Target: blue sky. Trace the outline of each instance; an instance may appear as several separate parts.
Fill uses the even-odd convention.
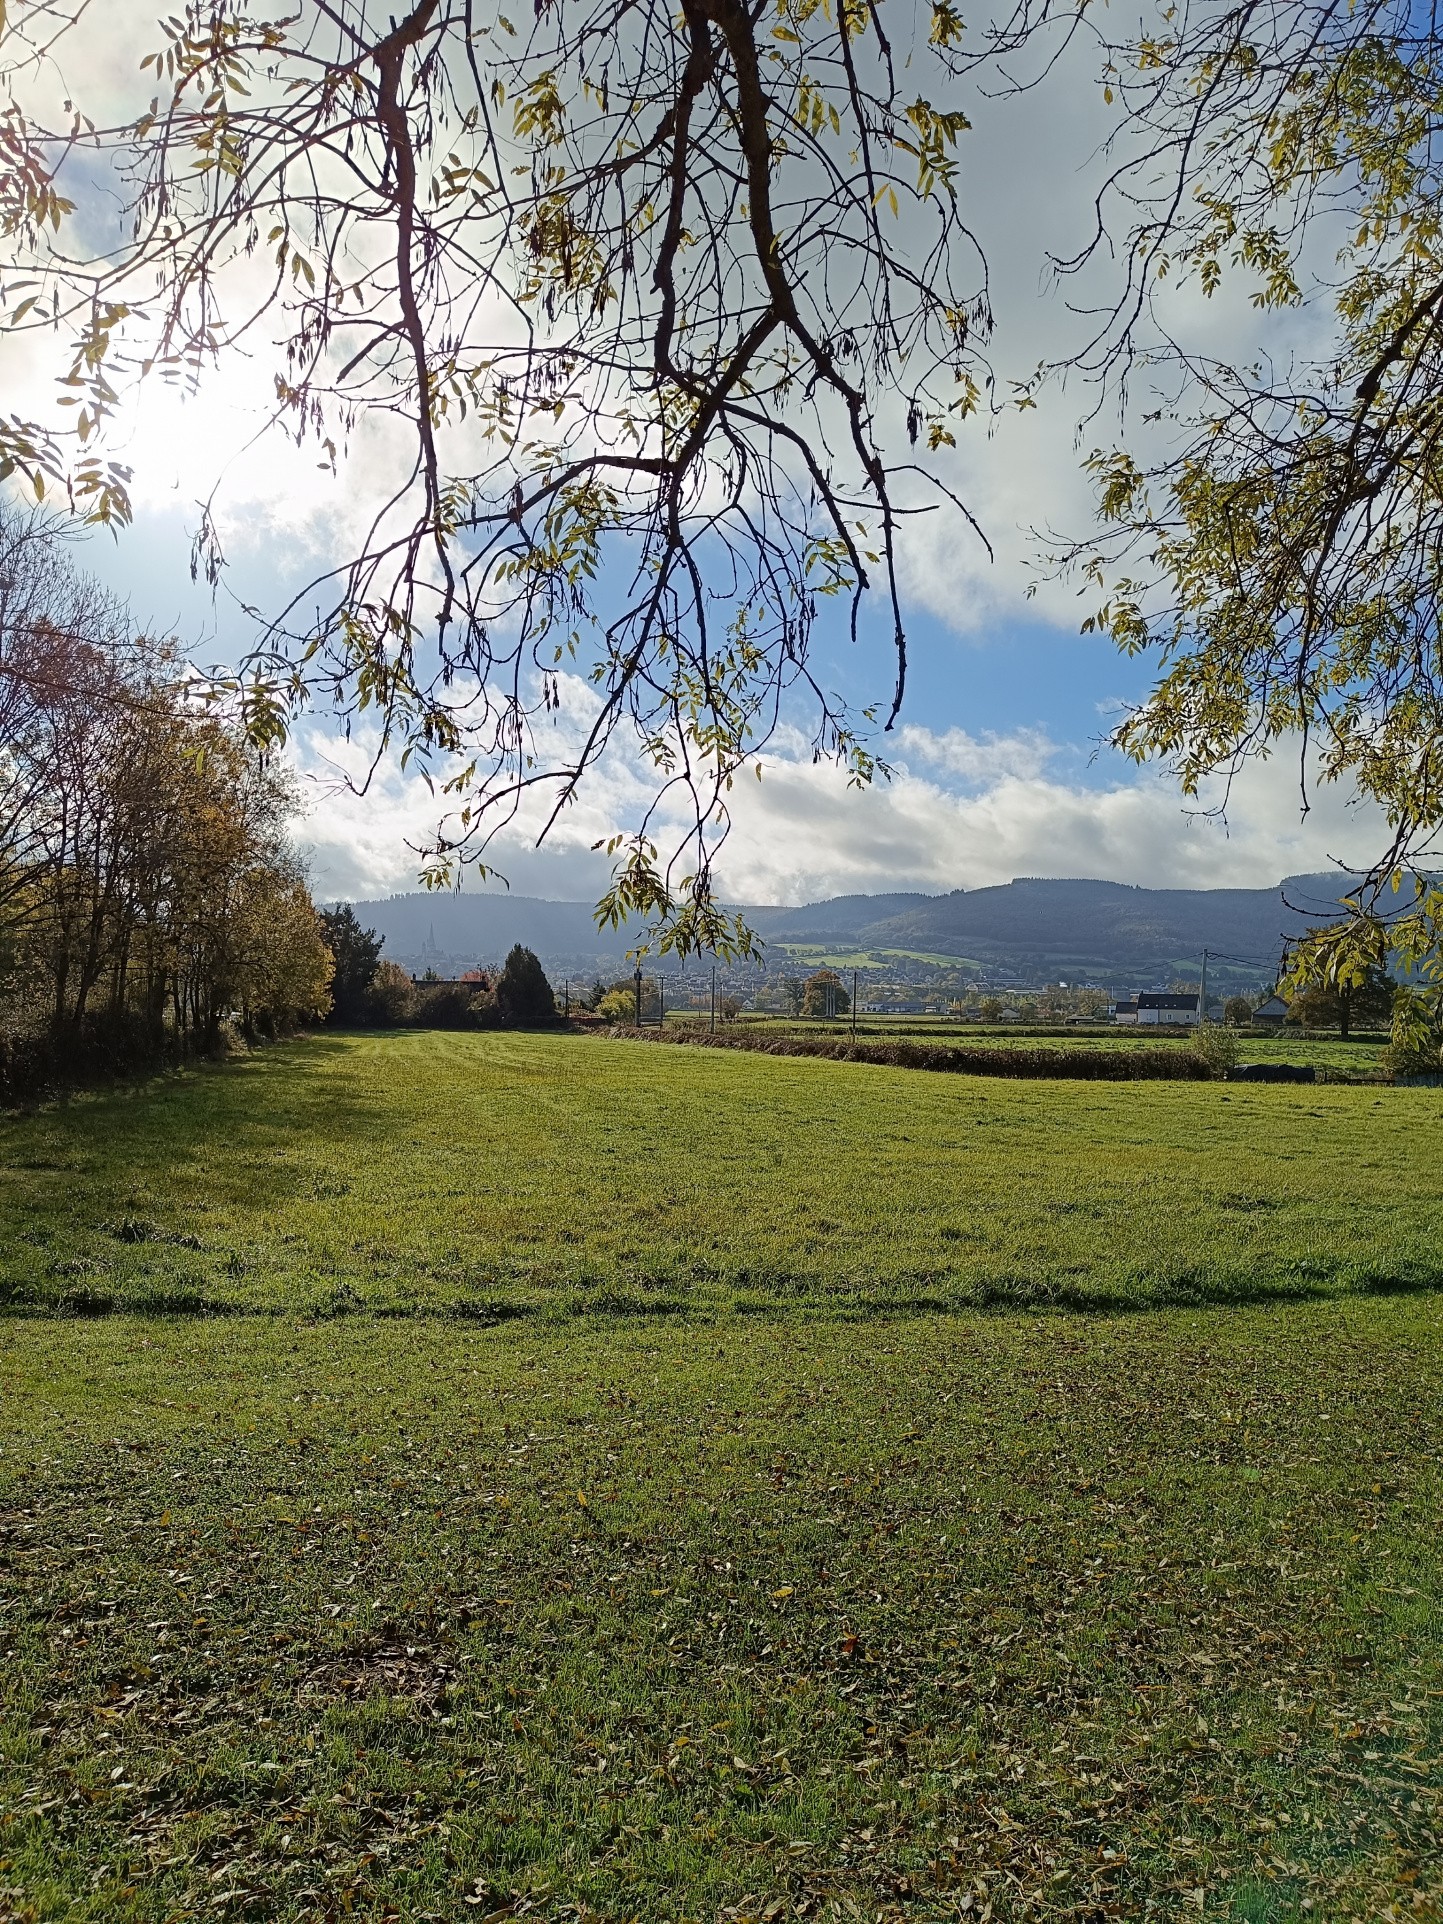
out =
[[[1107,639],[1031,615],[1026,609],[989,615],[984,626],[958,633],[928,607],[914,601],[907,609],[909,652],[907,694],[900,722],[1002,737],[1036,730],[1057,744],[1073,779],[1097,787],[1117,779],[1126,767],[1105,743],[1109,721],[1123,702],[1141,697],[1149,681],[1144,663],[1124,660]],[[283,538],[238,546],[229,569],[229,590],[216,595],[188,572],[192,520],[178,504],[170,513],[147,508],[127,532],[94,534],[79,549],[80,562],[128,600],[141,626],[180,635],[198,659],[235,660],[254,639],[255,629],[237,602],[271,606],[311,578],[314,556],[287,546]],[[845,638],[823,634],[817,654],[827,681],[858,704],[890,694],[893,658],[874,621],[856,650]]]
[[[1152,885],[1263,886],[1330,860],[1367,861],[1380,842],[1377,820],[1356,818],[1345,795],[1329,794],[1304,818],[1289,757],[1250,771],[1233,796],[1226,824],[1187,812],[1164,771],[1137,771],[1101,744],[1111,719],[1147,689],[1147,663],[1123,661],[1103,638],[1078,634],[1086,602],[1038,572],[1034,526],[1083,534],[1092,514],[1080,458],[1116,431],[1104,416],[1078,432],[1093,397],[1054,389],[1036,412],[968,425],[946,476],[973,509],[997,552],[991,563],[960,518],[931,514],[906,524],[903,563],[912,668],[900,728],[876,747],[896,765],[895,779],[859,796],[809,760],[804,734],[786,735],[766,755],[763,782],[737,794],[734,831],[719,863],[724,888],[743,901],[793,901],[851,889],[974,887],[1020,875],[1091,875]],[[198,663],[237,659],[255,635],[232,601],[191,583],[187,564],[198,501],[225,474],[220,513],[234,596],[272,610],[347,543],[386,476],[386,446],[360,442],[338,479],[316,472],[315,453],[280,438],[241,453],[273,390],[264,351],[207,376],[196,401],[153,390],[124,426],[115,452],[136,468],[137,521],[128,532],[87,542],[83,562],[130,600],[138,623],[176,633]],[[1098,290],[1048,283],[1046,255],[1071,252],[1087,220],[1107,124],[1089,48],[1079,47],[1077,71],[1022,102],[971,101],[974,127],[964,142],[962,192],[989,259],[998,330],[991,351],[1000,386],[1064,350],[1085,322],[1070,312]],[[322,896],[363,895],[410,887],[437,803],[416,776],[386,766],[362,796],[345,785],[365,764],[365,744],[343,745],[324,715],[314,715],[294,743],[307,806],[298,830]],[[642,790],[636,767],[620,753],[543,851],[519,831],[502,840],[499,864],[517,889],[558,897],[599,892],[607,873],[591,842],[632,820]],[[1257,320],[1242,293],[1182,313],[1200,341],[1238,357],[1255,345],[1283,348],[1288,321]],[[858,704],[890,696],[892,667],[876,620],[859,650],[823,639],[817,651],[829,680]],[[102,87],[128,68],[147,0],[112,0],[89,35]],[[558,730],[577,726],[590,696],[582,682],[566,683]],[[24,365],[7,369],[12,395],[36,377]]]
[[[770,754],[760,789],[745,785],[721,871],[732,895],[750,901],[797,901],[838,892],[914,887],[934,891],[1006,881],[1013,875],[1096,875],[1154,886],[1268,886],[1285,875],[1367,857],[1376,826],[1354,821],[1337,794],[1300,822],[1294,770],[1285,758],[1250,774],[1225,824],[1190,816],[1163,774],[1133,769],[1102,742],[1111,715],[1146,688],[1146,664],[1122,660],[1103,638],[1077,633],[1080,605],[1071,594],[1040,604],[1023,599],[1028,576],[1016,541],[1012,553],[984,572],[971,561],[957,571],[955,624],[934,611],[949,592],[946,577],[913,596],[909,609],[911,668],[901,725],[881,746],[898,770],[892,781],[858,795],[799,752]],[[336,771],[363,763],[333,739],[325,716],[317,715],[296,742],[307,812],[298,829],[318,893],[328,898],[379,895],[415,886],[416,852],[436,816],[435,797],[417,780],[385,767],[364,796],[349,793]],[[179,633],[200,662],[234,658],[254,631],[233,602],[189,581],[189,521],[178,504],[145,506],[131,531],[86,542],[84,562],[130,600],[139,621]],[[522,835],[504,839],[498,864],[517,892],[568,898],[593,896],[605,886],[606,864],[589,846],[636,799],[633,778],[602,771],[588,812],[538,852]],[[236,594],[272,607],[316,566],[313,539],[292,539],[263,521],[235,530],[232,582]],[[858,700],[889,690],[891,662],[884,644],[823,644],[833,683]]]

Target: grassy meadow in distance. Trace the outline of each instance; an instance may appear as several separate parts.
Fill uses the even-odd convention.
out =
[[[1443,1275],[1440,1095],[1425,1089],[1023,1082],[597,1040],[414,1033],[378,1038],[323,1037],[210,1072],[0,1123],[1,1304],[406,1312],[645,1311],[791,1307],[932,1308],[986,1302],[1107,1306],[1430,1285]]]
[[[857,1039],[922,1040],[962,1048],[1099,1049],[1132,1051],[1140,1047],[1189,1048],[1189,1031],[1123,1025],[1063,1027],[1054,1025],[987,1024],[948,1019],[908,1016],[887,1017],[859,1016]],[[1355,1077],[1379,1075],[1389,1037],[1372,1032],[1342,1040],[1334,1031],[1269,1030],[1231,1029],[1239,1062],[1283,1062],[1305,1064]],[[849,1019],[805,1019],[746,1015],[737,1025],[738,1031],[848,1038],[851,1033]],[[690,1011],[668,1011],[667,1024],[704,1026],[705,1019]]]
[[[576,1038],[421,1034],[316,1040],[0,1123],[0,1920],[559,1920],[584,1924],[1195,1918],[1233,1924],[1435,1921],[1443,1915],[1443,1297],[1437,1293],[1443,1095],[1390,1088],[1014,1082]]]

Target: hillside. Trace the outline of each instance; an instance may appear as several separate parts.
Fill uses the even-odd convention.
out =
[[[1196,964],[1204,945],[1219,958],[1217,979],[1263,981],[1271,975],[1285,940],[1311,922],[1331,919],[1342,879],[1327,874],[1292,877],[1275,889],[1155,890],[1102,881],[1021,878],[1006,885],[934,896],[917,893],[842,896],[794,908],[758,906],[747,911],[776,963],[791,949],[845,953],[898,951],[964,958],[990,978],[1023,982],[1075,979],[1134,984],[1167,980],[1182,967]],[[383,933],[388,955],[415,969],[433,967],[442,975],[501,958],[516,941],[534,949],[551,970],[621,969],[636,933],[597,930],[590,904],[478,892],[449,895],[409,894],[355,904],[363,922]]]
[[[432,965],[442,975],[502,959],[511,946],[518,942],[534,950],[550,969],[570,967],[579,970],[604,964],[622,968],[628,946],[638,941],[637,933],[597,930],[591,903],[558,901],[485,891],[450,894],[412,893],[354,904],[361,922],[384,936],[386,956],[418,970]]]
[[[933,897],[854,897],[792,910],[755,910],[756,923],[769,943],[828,944],[844,941],[860,950],[898,949],[967,957],[987,973],[1031,978],[1167,978],[1181,963],[1196,962],[1204,946],[1228,956],[1248,977],[1266,977],[1275,967],[1285,939],[1315,921],[1333,919],[1340,883],[1330,876],[1291,877],[1277,889],[1155,890],[1102,881],[1021,878],[1005,885]]]

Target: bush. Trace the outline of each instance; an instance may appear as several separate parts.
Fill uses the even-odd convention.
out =
[[[410,976],[394,961],[382,961],[371,980],[368,996],[369,1019],[379,1026],[396,1026],[406,1021],[411,1014],[415,1001],[415,986]]]
[[[1239,995],[1229,998],[1225,1003],[1223,1013],[1224,1021],[1228,1027],[1235,1028],[1249,1026],[1253,1011],[1253,1003],[1248,997]]]
[[[1399,988],[1394,1002],[1390,1044],[1383,1054],[1382,1067],[1396,1079],[1431,1078],[1443,1075],[1443,1005],[1437,992]]]
[[[498,1027],[500,1022],[495,989],[489,982],[471,994],[468,1019],[472,1026],[487,1029]]]
[[[474,999],[478,999],[476,990],[465,984],[442,984],[428,987],[424,983],[416,986],[411,1018],[417,1025],[441,1029],[458,1029],[470,1026]]]
[[[1143,1045],[1132,1049],[1058,1049],[939,1045],[908,1041],[852,1041],[832,1035],[782,1036],[747,1029],[712,1035],[690,1025],[668,1031],[658,1027],[633,1032],[638,1040],[666,1044],[743,1049],[775,1056],[803,1056],[904,1068],[1023,1079],[1058,1078],[1105,1081],[1211,1079],[1216,1070],[1195,1050]]]
[[[1236,1037],[1229,1030],[1211,1022],[1205,1022],[1200,1025],[1193,1043],[1193,1051],[1200,1060],[1204,1062],[1215,1076],[1222,1076],[1236,1064],[1238,1048]]]
[[[30,1010],[34,1020],[30,1025],[9,1025],[0,1030],[0,1104],[29,1103],[63,1089],[153,1073],[211,1052],[224,1053],[231,1036],[224,1025],[210,1046],[204,1036],[144,1017],[135,1011],[105,1012],[88,1016],[66,1036],[57,1039],[45,1020],[45,1011]]]
[[[592,1005],[597,1014],[613,1026],[634,1026],[637,1018],[637,1001],[635,978],[620,978],[605,988]],[[642,980],[640,1012],[643,1022],[659,1015],[660,1003],[657,981],[645,975]]]

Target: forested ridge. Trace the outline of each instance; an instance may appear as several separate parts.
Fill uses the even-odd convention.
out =
[[[1349,878],[1342,874],[1289,877],[1274,889],[1144,889],[1100,880],[1016,880],[1004,885],[933,895],[918,892],[843,896],[792,907],[749,905],[742,911],[772,958],[784,957],[786,945],[927,952],[966,958],[1001,969],[1083,968],[1105,976],[1135,974],[1144,981],[1208,947],[1256,961],[1260,978],[1276,965],[1285,939],[1338,918]],[[495,960],[515,941],[526,943],[550,963],[612,957],[619,967],[638,937],[636,924],[598,930],[590,903],[541,900],[495,892],[467,891],[441,896],[414,893],[358,902],[357,913],[383,936],[388,956],[423,960],[429,943],[440,953]]]

